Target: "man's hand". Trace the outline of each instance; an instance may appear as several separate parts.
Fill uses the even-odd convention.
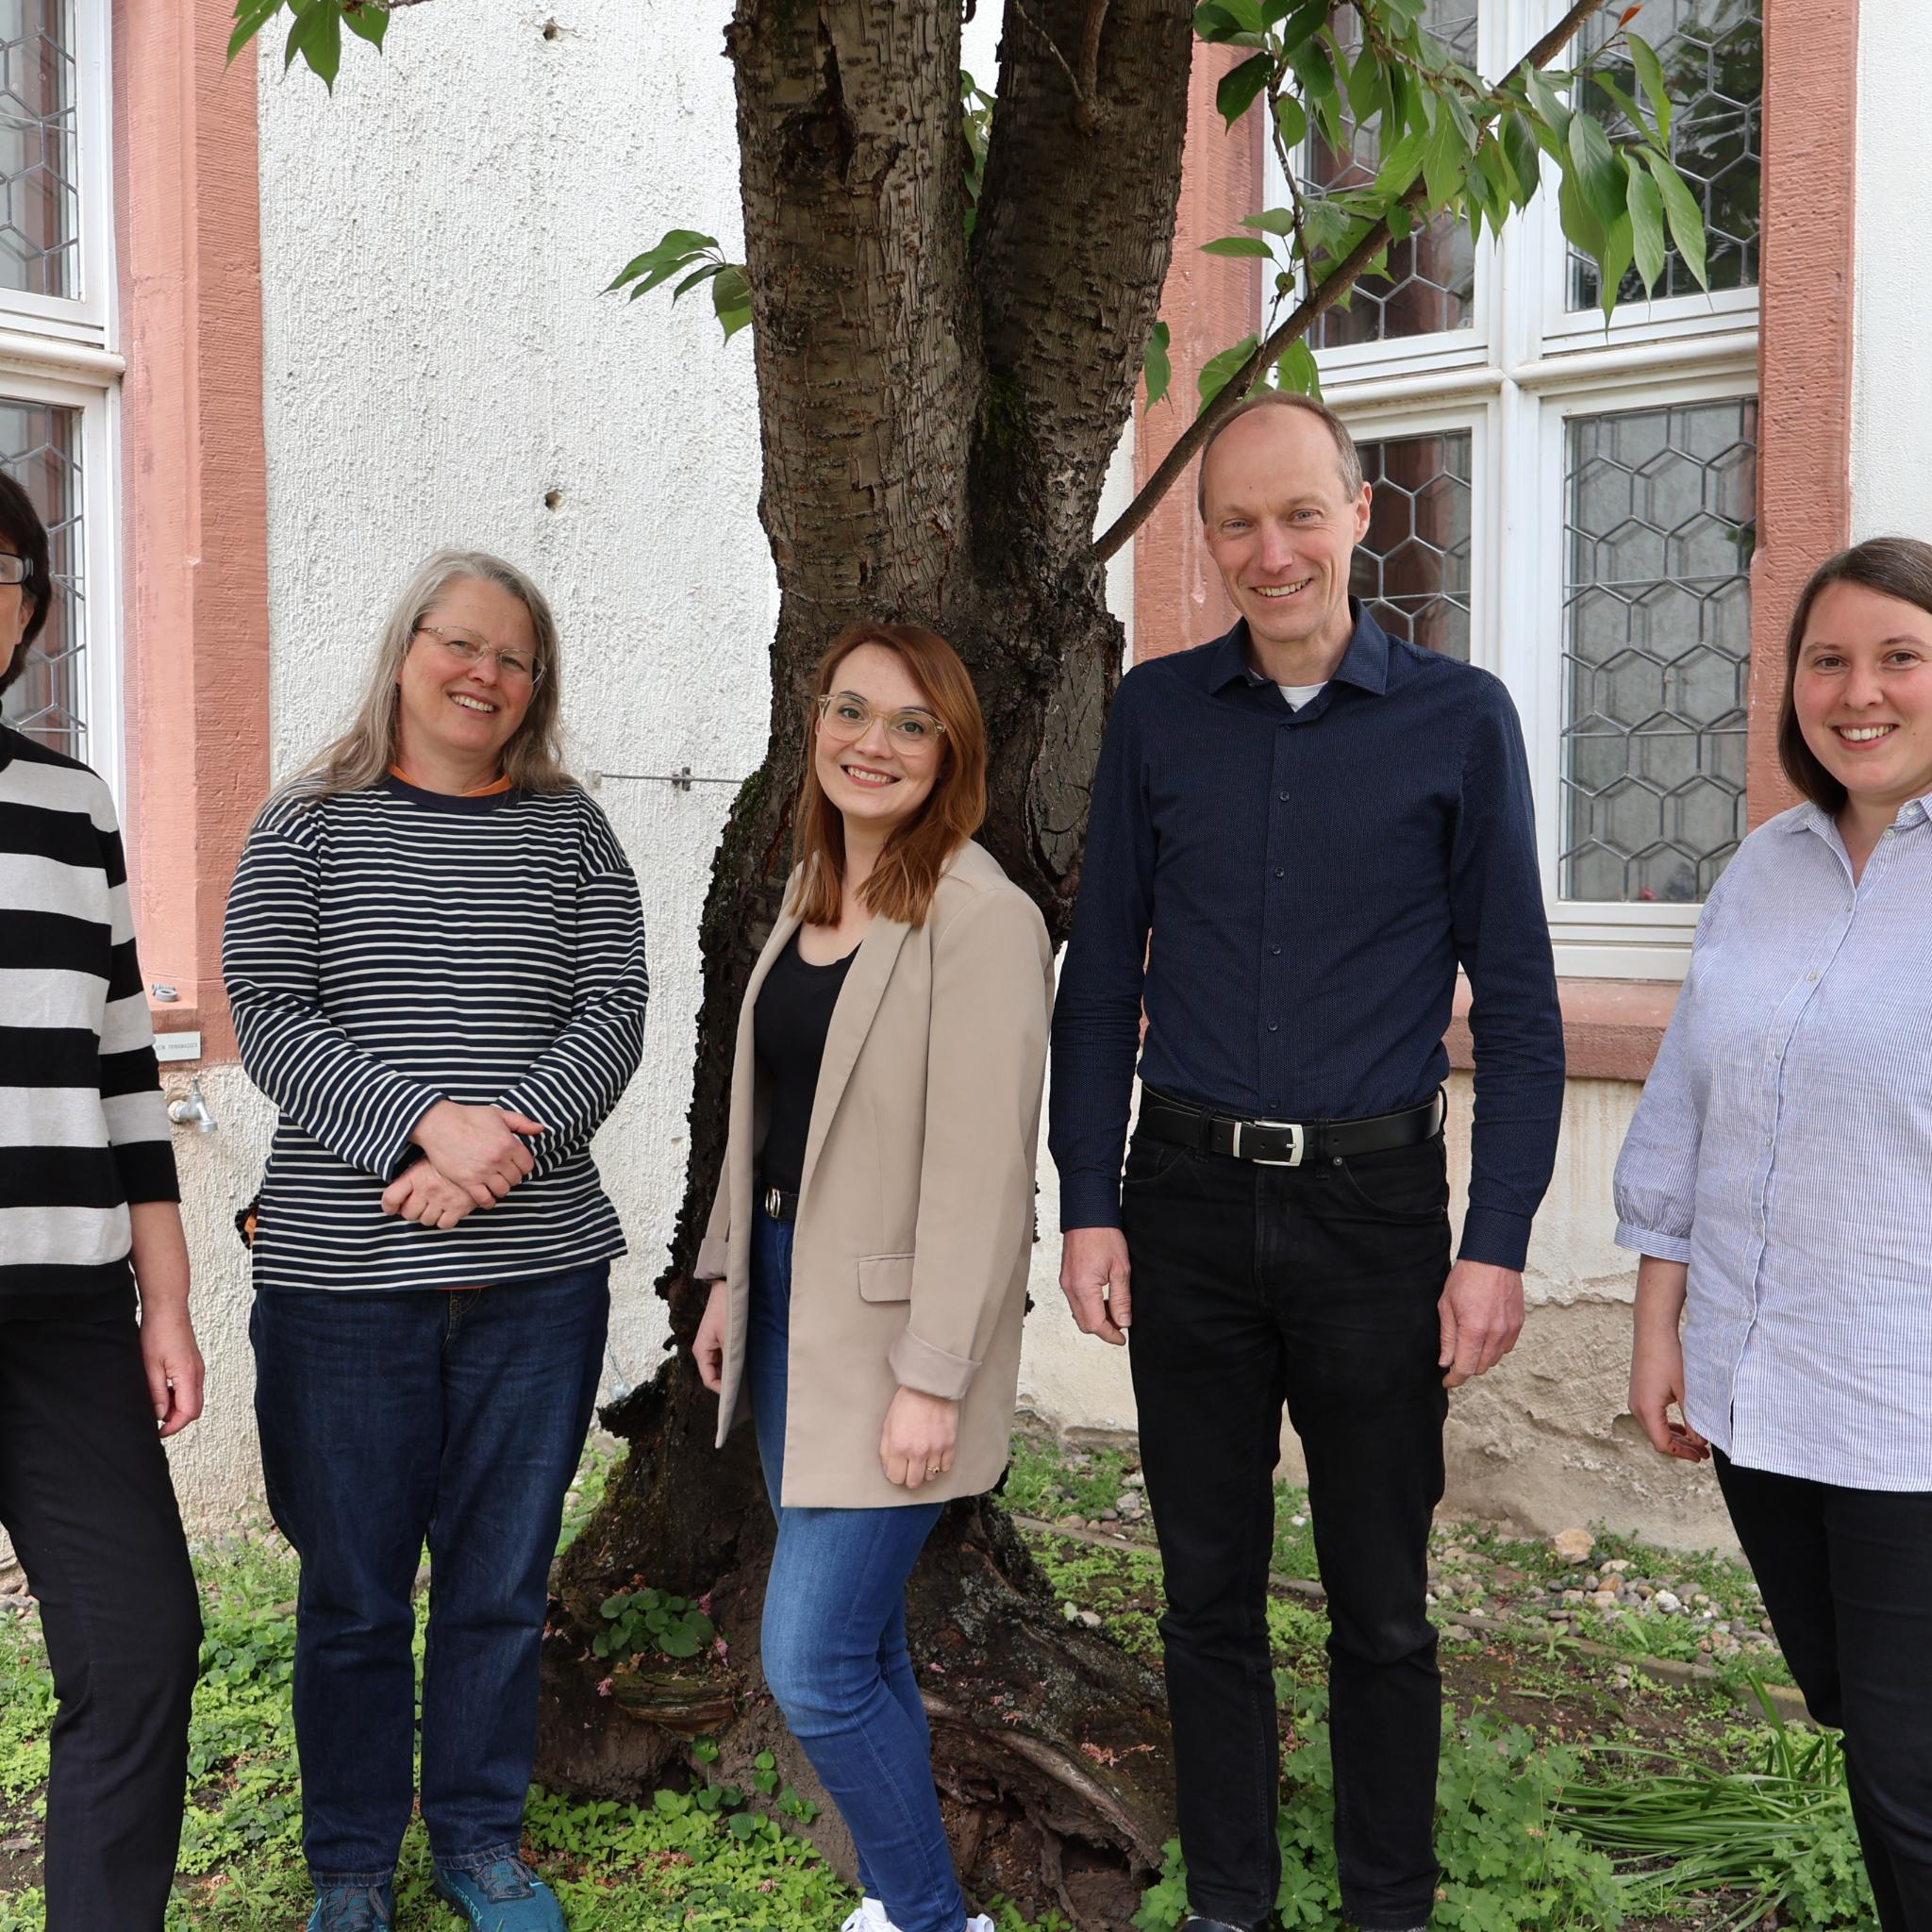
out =
[[[429,1159],[418,1160],[386,1189],[380,1200],[384,1213],[440,1229],[451,1229],[479,1206],[473,1191],[462,1188],[441,1173]],[[493,1205],[494,1197],[486,1194],[483,1205]]]
[[[517,1136],[542,1134],[543,1125],[519,1113],[491,1106],[469,1106],[443,1099],[430,1108],[412,1129],[411,1138],[443,1177],[467,1191],[475,1206],[488,1207],[503,1197],[533,1170],[533,1158]]]
[[[1091,1227],[1064,1231],[1060,1284],[1079,1330],[1116,1345],[1124,1345],[1131,1319],[1130,1265],[1124,1235],[1119,1228]]]
[[[724,1279],[711,1282],[708,1302],[692,1344],[693,1359],[703,1385],[713,1393],[721,1393],[727,1313],[727,1286]]]
[[[883,1425],[879,1453],[882,1468],[889,1481],[915,1491],[925,1482],[952,1470],[958,1430],[958,1402],[901,1387],[890,1406]]]
[[[1441,1341],[1439,1366],[1445,1370],[1444,1386],[1451,1390],[1491,1369],[1517,1344],[1524,1318],[1523,1276],[1520,1272],[1467,1259],[1457,1261],[1450,1272],[1439,1304]]]

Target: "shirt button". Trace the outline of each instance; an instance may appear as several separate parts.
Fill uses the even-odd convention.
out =
[[[1887,827],[1882,834],[1883,838],[1889,840],[1895,837],[1895,827]]]
[[[1280,866],[1274,867],[1274,877],[1280,878],[1285,875],[1284,868]]]
[[[1278,1031],[1278,1022],[1274,1022],[1271,1021],[1268,1024],[1268,1029],[1271,1034],[1274,1033]]]
[[[1271,947],[1271,955],[1274,957],[1280,957],[1283,948],[1277,944]]]
[[[1283,791],[1277,793],[1279,802],[1289,802],[1291,795],[1288,791]]]
[[[1817,970],[1808,971],[1806,976],[1807,981],[1817,981],[1821,975]]]

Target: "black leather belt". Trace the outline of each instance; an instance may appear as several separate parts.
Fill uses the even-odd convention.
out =
[[[800,1198],[798,1193],[787,1191],[772,1187],[762,1187],[759,1191],[758,1204],[771,1220],[787,1224],[795,1221]]]
[[[1226,1117],[1143,1088],[1136,1131],[1158,1141],[1267,1165],[1300,1166],[1424,1143],[1441,1130],[1447,1105],[1441,1091],[1420,1106],[1387,1114],[1346,1121],[1288,1122]]]

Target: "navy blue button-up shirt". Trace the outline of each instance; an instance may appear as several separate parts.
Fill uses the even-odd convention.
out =
[[[1355,603],[1356,627],[1337,672],[1317,696],[1297,710],[1250,667],[1244,623],[1212,643],[1136,666],[1118,690],[1094,779],[1082,878],[1053,1025],[1050,1147],[1060,1174],[1062,1228],[1119,1225],[1119,1188],[1138,1049],[1141,1078],[1163,1092],[1237,1117],[1296,1121],[1353,1119],[1424,1102],[1449,1071],[1445,1047],[1458,962],[1471,980],[1476,1092],[1470,1193],[1462,1257],[1518,1269],[1554,1163],[1564,1080],[1560,1015],[1534,837],[1531,791],[1521,729],[1506,688],[1487,672],[1391,638]]]

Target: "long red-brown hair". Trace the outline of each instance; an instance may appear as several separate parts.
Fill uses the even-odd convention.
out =
[[[977,830],[986,816],[986,738],[983,717],[970,675],[955,650],[934,632],[919,624],[858,622],[837,634],[818,664],[807,724],[807,752],[796,820],[795,855],[801,870],[793,908],[806,924],[833,924],[841,918],[844,860],[843,819],[819,783],[814,763],[821,701],[831,692],[838,667],[857,647],[875,644],[898,655],[944,728],[939,739],[939,763],[931,791],[916,815],[892,834],[859,893],[870,912],[916,927],[924,923],[944,865]]]

